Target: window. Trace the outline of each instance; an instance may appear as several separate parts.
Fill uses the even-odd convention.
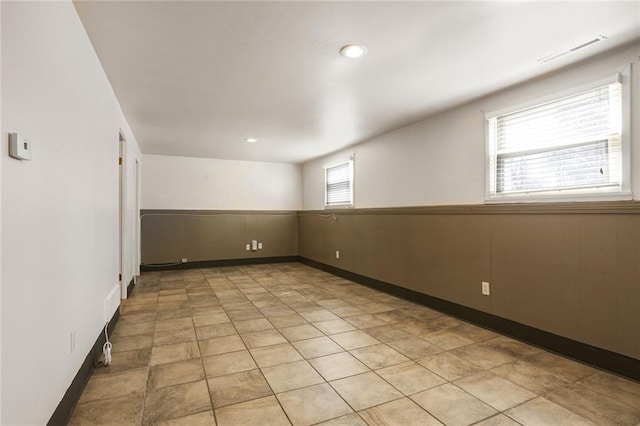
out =
[[[620,83],[615,81],[530,107],[487,116],[488,158],[487,196],[489,200],[507,200],[511,198],[533,198],[573,196],[614,193],[622,195],[625,182],[622,134],[622,92]]]
[[[353,161],[347,161],[333,166],[325,167],[325,206],[351,206],[353,203]]]

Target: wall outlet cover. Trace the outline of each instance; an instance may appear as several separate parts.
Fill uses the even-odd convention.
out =
[[[488,282],[482,282],[482,294],[485,295],[490,295],[490,283]]]

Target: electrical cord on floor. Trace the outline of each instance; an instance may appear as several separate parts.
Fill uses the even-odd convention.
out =
[[[112,358],[111,352],[112,348],[112,344],[109,340],[108,331],[108,327],[109,323],[107,322],[104,329],[105,337],[106,342],[103,345],[102,350],[102,354],[97,362],[94,361],[94,368],[105,367],[111,364]]]
[[[111,354],[112,344],[109,340],[108,331],[108,322],[107,322],[104,329],[105,333],[106,342],[103,346],[104,363],[105,367],[112,363],[111,362]]]

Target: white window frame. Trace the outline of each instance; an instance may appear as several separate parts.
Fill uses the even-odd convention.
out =
[[[630,65],[626,65],[618,73],[613,76],[548,96],[485,114],[486,179],[485,184],[486,191],[485,198],[486,203],[558,202],[591,201],[615,201],[632,199],[631,182],[631,171],[630,135],[631,121],[630,100],[631,96],[630,81]],[[495,142],[490,139],[489,119],[516,112],[567,97],[615,82],[621,83],[622,120],[621,129],[621,175],[622,181],[620,186],[591,188],[565,189],[526,193],[508,194],[495,193],[496,183],[497,159],[496,151],[491,145]]]
[[[348,160],[324,166],[324,186],[325,202],[324,200],[325,209],[338,208],[349,208],[354,206],[354,160]],[[348,163],[349,169],[349,180],[350,202],[346,203],[336,204],[328,204],[328,185],[327,174],[328,170]]]

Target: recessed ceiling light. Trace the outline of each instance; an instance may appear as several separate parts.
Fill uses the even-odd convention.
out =
[[[361,57],[365,55],[367,51],[366,47],[356,44],[349,44],[344,46],[340,50],[340,54],[345,57],[350,58],[357,58]]]
[[[251,143],[256,143],[258,140],[256,138],[250,137],[249,138],[245,138],[246,142]]]

